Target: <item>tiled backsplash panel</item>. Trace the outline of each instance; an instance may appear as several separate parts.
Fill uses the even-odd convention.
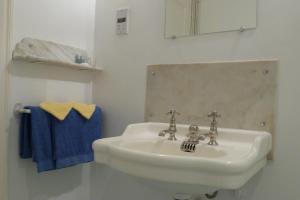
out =
[[[219,127],[247,129],[254,130],[263,130],[274,133],[274,125],[276,113],[277,87],[277,75],[278,61],[256,61],[236,62],[214,63],[186,64],[156,65],[152,66],[148,66],[145,120],[155,122],[168,122],[169,118],[165,113],[172,108],[176,109],[181,115],[177,117],[177,122],[187,124],[197,124],[201,126],[209,126],[208,112],[216,110],[223,116],[219,120]]]

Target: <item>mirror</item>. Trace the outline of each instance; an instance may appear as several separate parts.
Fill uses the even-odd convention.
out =
[[[166,11],[165,34],[166,38],[173,38],[185,36],[191,36],[210,33],[219,32],[239,30],[243,31],[246,29],[256,28],[256,0],[166,0]]]

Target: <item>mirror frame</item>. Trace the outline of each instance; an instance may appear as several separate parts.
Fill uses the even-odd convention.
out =
[[[164,38],[167,39],[173,39],[189,37],[195,37],[203,35],[218,33],[235,32],[244,32],[248,30],[255,30],[257,28],[258,24],[258,0],[254,0],[256,4],[256,13],[255,11],[256,19],[256,23],[255,21],[256,26],[254,27],[249,27],[249,28],[242,26],[238,29],[232,30],[228,30],[218,31],[206,33],[201,33],[193,35],[187,35],[175,36],[168,37],[166,36],[167,30],[167,24],[166,26],[167,18],[167,0],[164,0],[164,7],[165,5],[164,12]]]

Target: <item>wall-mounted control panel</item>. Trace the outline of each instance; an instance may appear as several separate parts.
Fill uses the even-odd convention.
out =
[[[121,8],[116,10],[116,34],[119,35],[124,35],[128,34],[129,30],[129,8]]]

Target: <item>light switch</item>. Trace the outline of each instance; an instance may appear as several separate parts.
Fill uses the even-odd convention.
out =
[[[124,35],[128,34],[129,30],[129,8],[121,8],[116,10],[116,34],[119,35]]]

